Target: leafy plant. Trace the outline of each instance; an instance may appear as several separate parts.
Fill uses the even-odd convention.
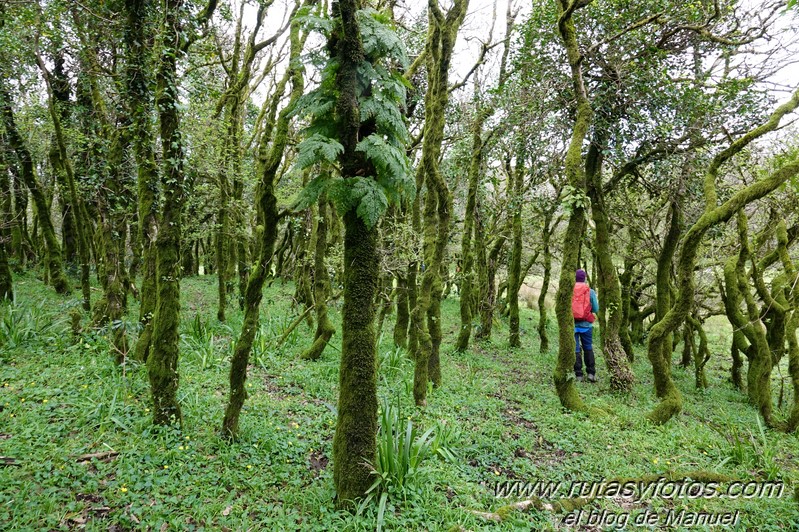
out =
[[[182,336],[183,342],[196,360],[202,370],[206,370],[212,367],[221,361],[221,357],[215,356],[219,338],[203,321],[200,315],[196,314],[194,319],[188,332]]]
[[[48,332],[57,323],[49,316],[45,315],[43,308],[43,303],[34,307],[24,306],[17,303],[12,303],[4,307],[0,324],[0,347],[11,349],[19,347]]]
[[[299,144],[296,170],[302,170],[318,164],[323,169],[301,192],[295,205],[296,209],[304,209],[315,203],[319,197],[327,195],[341,214],[355,209],[357,214],[369,227],[373,227],[391,204],[414,196],[416,189],[406,151],[409,136],[400,108],[405,106],[407,82],[399,72],[409,64],[403,43],[391,28],[389,19],[372,9],[362,9],[357,15],[361,31],[365,58],[357,67],[359,82],[358,104],[361,122],[369,132],[355,148],[372,166],[375,175],[351,177],[345,179],[335,178],[335,165],[344,148],[338,140],[339,123],[335,108],[335,80],[339,66],[338,61],[329,61],[322,71],[322,79],[317,88],[305,95],[299,100],[295,113],[311,119],[304,131],[305,139]],[[334,26],[314,16],[303,16],[304,20],[310,29],[329,37]]]
[[[390,496],[399,496],[404,499],[418,488],[418,483],[424,478],[423,461],[433,453],[434,429],[432,428],[421,434],[409,418],[402,424],[400,409],[384,399],[380,411],[380,423],[377,440],[377,461],[373,464],[369,464],[376,479],[367,492],[367,496],[361,506],[361,510],[379,494],[377,523],[377,529],[381,530],[384,523],[385,510]]]

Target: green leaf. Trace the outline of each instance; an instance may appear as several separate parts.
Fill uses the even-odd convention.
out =
[[[324,162],[333,163],[341,152],[342,154],[345,148],[337,141],[331,138],[318,134],[314,134],[301,142],[298,148],[298,155],[296,165],[297,169],[304,169],[314,164]]]
[[[323,173],[312,179],[303,189],[299,194],[294,205],[293,209],[297,211],[306,209],[317,202],[319,198],[330,186],[333,181],[327,174]]]

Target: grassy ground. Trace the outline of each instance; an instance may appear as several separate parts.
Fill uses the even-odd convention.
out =
[[[799,482],[798,437],[759,430],[755,410],[727,382],[728,363],[723,329],[715,330],[709,392],[694,390],[692,371],[675,368],[674,375],[686,401],[683,413],[663,428],[647,424],[643,417],[655,403],[649,367],[642,349],[634,366],[638,384],[628,398],[610,395],[607,382],[579,385],[585,400],[611,413],[597,420],[562,411],[550,380],[555,353],[538,353],[534,312],[523,308],[523,350],[507,350],[505,324],[498,324],[493,342],[479,344],[467,353],[457,355],[449,350],[457,327],[457,299],[448,299],[444,306],[443,388],[434,391],[424,412],[412,407],[412,362],[391,347],[389,316],[380,346],[380,395],[421,430],[435,428],[440,447],[453,453],[430,454],[399,488],[395,483],[381,518],[376,504],[366,505],[358,515],[334,511],[330,463],[334,429],[340,331],[320,362],[310,363],[297,358],[313,333],[303,324],[278,348],[275,341],[297,313],[290,305],[292,286],[276,283],[265,293],[262,328],[256,346],[239,442],[229,444],[218,437],[225,399],[231,343],[242,319],[239,310],[231,310],[228,325],[217,324],[215,317],[215,279],[203,277],[183,281],[183,337],[180,396],[186,422],[182,432],[154,429],[150,424],[148,389],[144,368],[130,365],[123,372],[114,367],[103,332],[85,333],[76,341],[71,338],[68,315],[78,299],[61,299],[30,275],[17,279],[17,306],[0,310],[0,456],[8,457],[0,462],[0,528],[10,530],[66,529],[239,530],[373,530],[378,521],[390,530],[517,530],[563,528],[568,514],[534,510],[506,512],[502,507],[519,498],[496,498],[495,484],[507,480],[562,482],[559,497],[567,496],[572,482],[654,476],[681,478],[688,472],[713,472],[740,480],[785,480],[783,497],[723,498],[666,497],[666,491],[638,498],[607,497],[595,500],[572,516],[582,529],[602,529],[588,524],[589,512],[628,520],[631,529],[637,516],[656,513],[661,526],[669,509],[714,513],[739,511],[736,530],[783,530],[799,528],[799,506],[791,494]],[[473,513],[499,511],[506,519],[497,524]],[[86,459],[85,454],[112,452],[119,454]],[[600,378],[606,375],[599,357]],[[338,327],[338,307],[332,317]]]

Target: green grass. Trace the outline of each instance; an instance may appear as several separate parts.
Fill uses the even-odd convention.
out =
[[[231,345],[241,324],[241,313],[231,305],[227,325],[215,321],[215,278],[201,277],[182,281],[183,312],[179,394],[186,422],[182,432],[152,428],[145,368],[130,364],[124,372],[114,367],[105,332],[88,332],[73,341],[67,317],[79,300],[59,298],[30,274],[16,279],[17,306],[0,309],[0,456],[14,458],[16,465],[0,465],[0,528],[9,530],[106,529],[375,530],[378,519],[386,530],[519,530],[558,528],[563,516],[544,511],[510,512],[502,523],[489,522],[471,511],[500,511],[510,500],[495,498],[492,486],[503,480],[577,481],[678,474],[698,470],[721,473],[740,480],[780,479],[791,485],[782,498],[672,500],[657,497],[637,503],[615,499],[596,500],[585,509],[663,513],[670,508],[714,512],[740,511],[739,530],[787,530],[799,527],[799,505],[790,497],[799,481],[799,438],[759,428],[755,410],[728,384],[727,330],[719,324],[711,333],[710,391],[695,391],[692,370],[673,369],[675,379],[684,396],[684,412],[662,428],[648,425],[643,417],[656,404],[650,371],[642,348],[634,367],[637,383],[630,397],[610,395],[606,380],[579,388],[586,400],[613,413],[598,420],[562,411],[551,382],[555,353],[538,353],[534,312],[522,308],[523,350],[506,349],[507,326],[498,323],[493,341],[456,355],[451,349],[458,326],[457,299],[444,302],[443,388],[432,392],[426,410],[415,409],[412,399],[412,363],[391,345],[392,317],[387,318],[380,346],[380,400],[398,407],[396,422],[403,438],[410,420],[416,439],[431,429],[430,450],[401,488],[387,488],[384,513],[379,515],[379,496],[355,515],[334,511],[331,464],[337,390],[340,337],[339,306],[330,306],[337,336],[318,363],[298,359],[314,333],[303,323],[279,348],[275,343],[298,311],[291,307],[292,286],[278,281],[265,292],[262,321],[251,368],[239,442],[229,443],[218,437],[225,401]],[[78,461],[79,456],[108,451],[120,453],[111,459]],[[786,381],[785,405],[793,398]],[[775,372],[775,398],[779,392],[779,372]],[[607,376],[599,354],[599,375]]]

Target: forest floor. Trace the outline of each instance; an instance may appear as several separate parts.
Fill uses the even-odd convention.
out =
[[[388,499],[384,516],[373,503],[356,515],[334,510],[331,458],[337,393],[340,329],[320,362],[301,361],[298,356],[314,332],[303,323],[277,348],[276,340],[298,312],[291,305],[292,285],[277,282],[265,292],[261,325],[248,381],[249,397],[242,415],[240,440],[229,444],[218,436],[225,402],[230,349],[241,322],[241,314],[232,304],[227,325],[215,320],[216,278],[202,277],[183,280],[182,341],[179,394],[184,416],[183,431],[152,428],[146,368],[130,363],[123,372],[114,366],[105,332],[87,332],[75,341],[70,331],[69,314],[79,301],[59,297],[30,274],[16,278],[17,305],[0,308],[0,528],[6,530],[54,530],[80,528],[91,530],[374,530],[378,521],[389,530],[541,530],[568,527],[574,520],[582,530],[599,530],[595,520],[631,529],[641,520],[653,527],[687,528],[695,520],[723,519],[737,530],[797,530],[799,510],[793,491],[799,483],[799,437],[761,429],[755,409],[727,382],[730,363],[724,328],[711,331],[710,390],[695,390],[692,369],[673,368],[676,383],[684,395],[684,412],[661,428],[646,423],[645,415],[655,404],[650,366],[641,347],[634,368],[637,381],[633,393],[623,397],[610,394],[603,359],[598,356],[599,384],[578,383],[585,401],[610,413],[598,419],[562,411],[551,380],[555,353],[539,353],[534,311],[522,308],[523,349],[508,350],[506,324],[499,320],[491,342],[477,343],[467,353],[456,354],[450,349],[459,323],[456,296],[444,303],[443,387],[432,391],[424,411],[412,407],[412,362],[392,345],[393,316],[387,317],[380,345],[380,399],[398,406],[420,432],[432,427],[439,432],[439,448],[451,451],[429,456]],[[555,482],[545,500],[567,497],[576,485],[604,479],[640,479],[645,493],[635,497],[614,496],[611,489],[573,513],[534,509],[508,511],[507,504],[529,497],[497,497],[494,489],[504,481]],[[703,497],[677,496],[669,480],[706,476],[716,472],[733,481],[756,481],[742,497],[740,485],[725,483]],[[496,523],[474,512],[498,512],[505,520]],[[340,306],[332,305],[332,319],[339,328]],[[775,399],[780,394],[779,373],[774,372]],[[713,488],[707,477],[696,489]],[[790,385],[786,377],[785,400],[790,399]],[[130,316],[139,312],[134,301]]]

